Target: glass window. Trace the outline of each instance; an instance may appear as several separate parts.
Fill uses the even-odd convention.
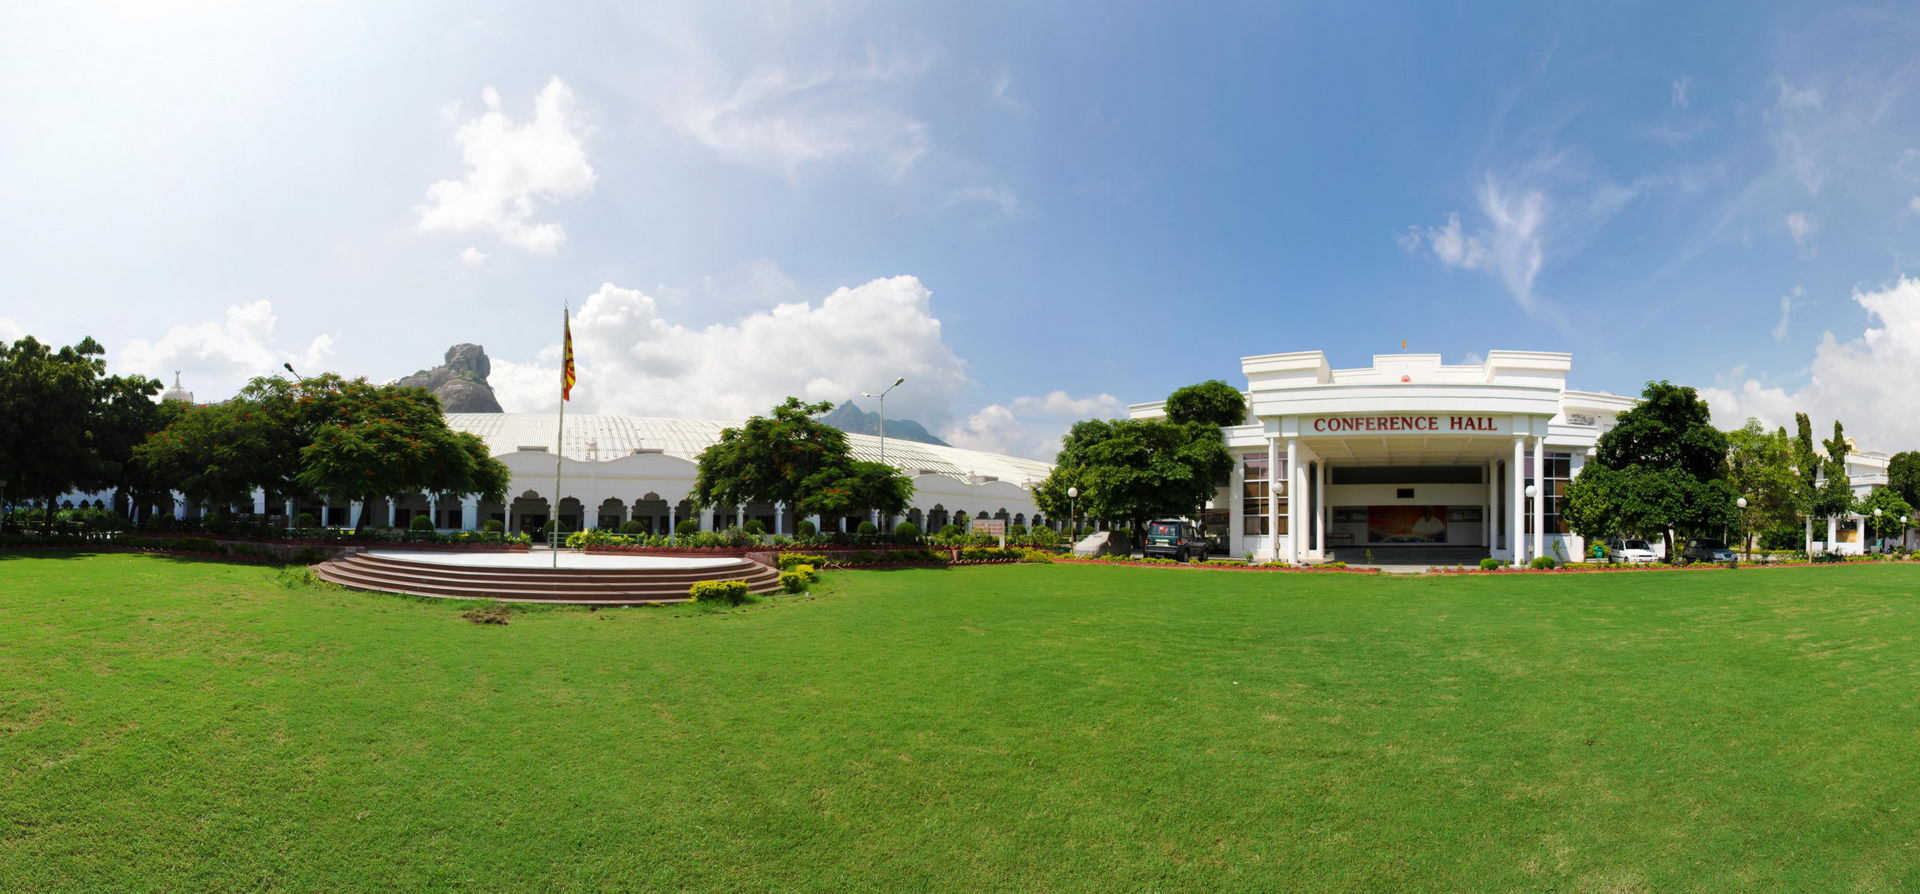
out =
[[[1545,534],[1565,534],[1569,532],[1562,513],[1566,490],[1571,477],[1571,454],[1564,452],[1546,452],[1542,459],[1545,481],[1540,490]],[[1535,484],[1530,456],[1524,484],[1529,485]],[[1526,518],[1525,532],[1530,535],[1533,531],[1533,517],[1530,506]]]
[[[1270,502],[1270,482],[1267,458],[1263,455],[1250,455],[1243,458],[1243,532],[1248,535],[1268,535],[1268,513]],[[1278,500],[1279,524],[1279,534],[1287,534],[1287,499],[1283,497]],[[1281,476],[1285,475],[1284,459],[1281,463]]]

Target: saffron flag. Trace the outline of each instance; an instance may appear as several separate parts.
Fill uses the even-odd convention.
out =
[[[563,314],[563,328],[564,336],[562,382],[562,393],[563,401],[570,401],[571,390],[576,381],[576,374],[570,328],[570,319]]]

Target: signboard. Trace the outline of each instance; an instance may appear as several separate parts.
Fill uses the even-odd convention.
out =
[[[1448,434],[1500,434],[1508,429],[1509,417],[1465,414],[1382,414],[1378,415],[1347,415],[1306,417],[1302,419],[1302,434],[1318,435],[1341,434],[1376,435],[1406,434],[1415,435]]]
[[[1001,519],[974,520],[969,529],[969,533],[982,533],[998,537],[1001,549],[1006,547],[1006,522]]]

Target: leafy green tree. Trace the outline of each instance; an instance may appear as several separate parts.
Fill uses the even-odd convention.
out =
[[[1793,446],[1794,458],[1793,468],[1800,480],[1797,497],[1799,511],[1804,515],[1812,515],[1817,483],[1821,469],[1821,460],[1812,431],[1810,419],[1806,413],[1795,413],[1796,433]]]
[[[1236,426],[1246,423],[1246,402],[1243,394],[1220,379],[1179,388],[1165,400],[1165,410],[1168,421],[1178,424],[1201,423],[1217,428]]]
[[[1156,517],[1192,514],[1215,494],[1217,482],[1232,470],[1232,458],[1226,451],[1219,427],[1203,421],[1126,420],[1086,420],[1075,424],[1064,439],[1053,473],[1034,490],[1037,502],[1048,517],[1066,517],[1071,501],[1078,517],[1126,521],[1138,540],[1146,522]],[[1069,486],[1079,488],[1079,500],[1070,501],[1065,493]]]
[[[1909,505],[1920,506],[1920,452],[1902,451],[1891,457],[1888,470],[1889,486]]]
[[[1796,444],[1783,427],[1769,433],[1757,420],[1750,419],[1743,428],[1728,432],[1728,482],[1733,491],[1750,502],[1741,519],[1740,528],[1749,539],[1754,531],[1799,527],[1801,477],[1795,472]]]
[[[488,500],[503,499],[510,475],[502,463],[490,456],[477,436],[449,428],[438,400],[424,389],[389,385],[375,386],[362,379],[345,382],[330,394],[329,418],[315,429],[312,441],[299,451],[301,465],[294,482],[312,492],[350,500],[371,501],[402,492],[475,493]],[[357,522],[364,527],[365,513]]]
[[[143,377],[106,376],[104,349],[90,337],[57,350],[28,335],[10,344],[0,344],[0,477],[8,493],[39,498],[45,506],[45,524],[52,525],[54,502],[60,494],[73,489],[96,490],[122,483],[133,446],[154,423],[155,411],[150,397],[160,389],[159,382]]]
[[[1736,523],[1735,495],[1727,480],[1728,436],[1712,426],[1709,407],[1693,389],[1662,381],[1647,384],[1640,403],[1620,415],[1614,428],[1599,437],[1595,463],[1586,466],[1569,490],[1566,510],[1570,522],[1582,525],[1586,536],[1609,536],[1615,533],[1646,534],[1657,529],[1673,556],[1673,531],[1718,534]],[[1596,476],[1590,485],[1574,486],[1590,475]]]
[[[1812,514],[1823,519],[1847,515],[1855,509],[1855,501],[1846,467],[1849,448],[1842,424],[1835,420],[1833,437],[1823,442],[1825,456],[1820,460],[1821,480],[1812,500]]]
[[[1915,508],[1891,486],[1874,488],[1868,496],[1858,501],[1854,509],[1867,519],[1874,535],[1878,538],[1904,533],[1901,518],[1911,518]],[[1881,512],[1877,518],[1874,513],[1876,509]]]
[[[912,481],[888,464],[853,461],[844,433],[813,418],[832,410],[832,402],[807,404],[791,396],[767,417],[753,416],[742,427],[723,429],[719,440],[701,453],[691,499],[701,506],[745,504],[752,502],[783,503],[797,515],[833,515],[861,509],[878,509],[891,515],[903,510],[912,493]]]

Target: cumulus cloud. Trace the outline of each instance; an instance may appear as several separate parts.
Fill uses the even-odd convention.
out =
[[[1855,291],[1852,297],[1870,317],[1870,325],[1857,337],[1844,342],[1828,331],[1815,350],[1806,384],[1792,390],[1733,373],[1724,384],[1701,390],[1712,406],[1715,423],[1726,428],[1740,425],[1751,416],[1770,426],[1792,424],[1795,411],[1815,415],[1817,432],[1830,420],[1839,418],[1865,449],[1895,451],[1920,445],[1920,415],[1912,411],[1912,383],[1920,380],[1920,278],[1902,278],[1880,291]]]
[[[1916,195],[1909,200],[1908,207],[1910,211],[1916,214],[1920,214],[1920,195]]]
[[[941,322],[932,312],[931,293],[915,276],[895,276],[836,291],[817,302],[787,302],[731,322],[695,327],[667,318],[651,295],[607,282],[586,298],[572,322],[578,378],[570,410],[638,415],[703,417],[730,421],[765,412],[787,396],[839,402],[903,375],[908,384],[889,395],[889,415],[916,419],[936,431],[950,419],[952,400],[968,382],[964,363],[944,341]],[[530,362],[495,359],[490,379],[505,410],[520,412],[553,410],[557,405],[558,345],[548,347]]]
[[[1547,204],[1545,194],[1537,190],[1512,190],[1502,186],[1492,175],[1485,177],[1477,198],[1485,225],[1471,234],[1465,230],[1457,213],[1450,213],[1444,227],[1411,228],[1396,239],[1409,252],[1427,248],[1442,265],[1451,268],[1483,271],[1495,276],[1522,307],[1532,307],[1534,282],[1543,267]]]
[[[459,255],[462,263],[470,267],[483,266],[489,255],[474,246],[469,246]]]
[[[283,363],[293,363],[304,375],[325,372],[334,355],[334,338],[324,333],[311,340],[304,349],[292,349],[280,344],[276,334],[278,319],[268,299],[227,307],[223,320],[174,325],[158,340],[133,339],[112,359],[115,371],[147,375],[171,383],[178,370],[188,388],[203,400],[223,400],[252,377],[279,373]]]
[[[10,343],[18,340],[27,334],[25,328],[15,321],[9,318],[0,317],[0,343]]]
[[[584,144],[587,128],[572,90],[556,76],[536,95],[532,120],[516,123],[504,113],[499,93],[489,85],[482,94],[485,111],[460,125],[454,136],[468,170],[461,180],[442,180],[429,186],[426,203],[417,207],[419,230],[492,233],[507,243],[537,254],[553,254],[567,237],[561,224],[534,220],[537,209],[558,199],[580,195],[590,190],[597,176],[588,161]]]
[[[870,161],[892,178],[905,174],[931,149],[929,126],[905,110],[905,88],[925,71],[928,61],[922,56],[904,53],[885,55],[870,50],[862,62],[793,67],[765,64],[739,77],[715,70],[692,73],[685,88],[674,93],[665,111],[671,124],[726,159],[775,171],[792,178],[804,166],[841,160]]]
[[[961,447],[1052,461],[1059,451],[1062,437],[1074,422],[1090,418],[1111,418],[1125,415],[1125,405],[1110,393],[1075,397],[1060,389],[1044,395],[1017,397],[1004,404],[992,404],[973,413],[942,433],[944,439]]]

